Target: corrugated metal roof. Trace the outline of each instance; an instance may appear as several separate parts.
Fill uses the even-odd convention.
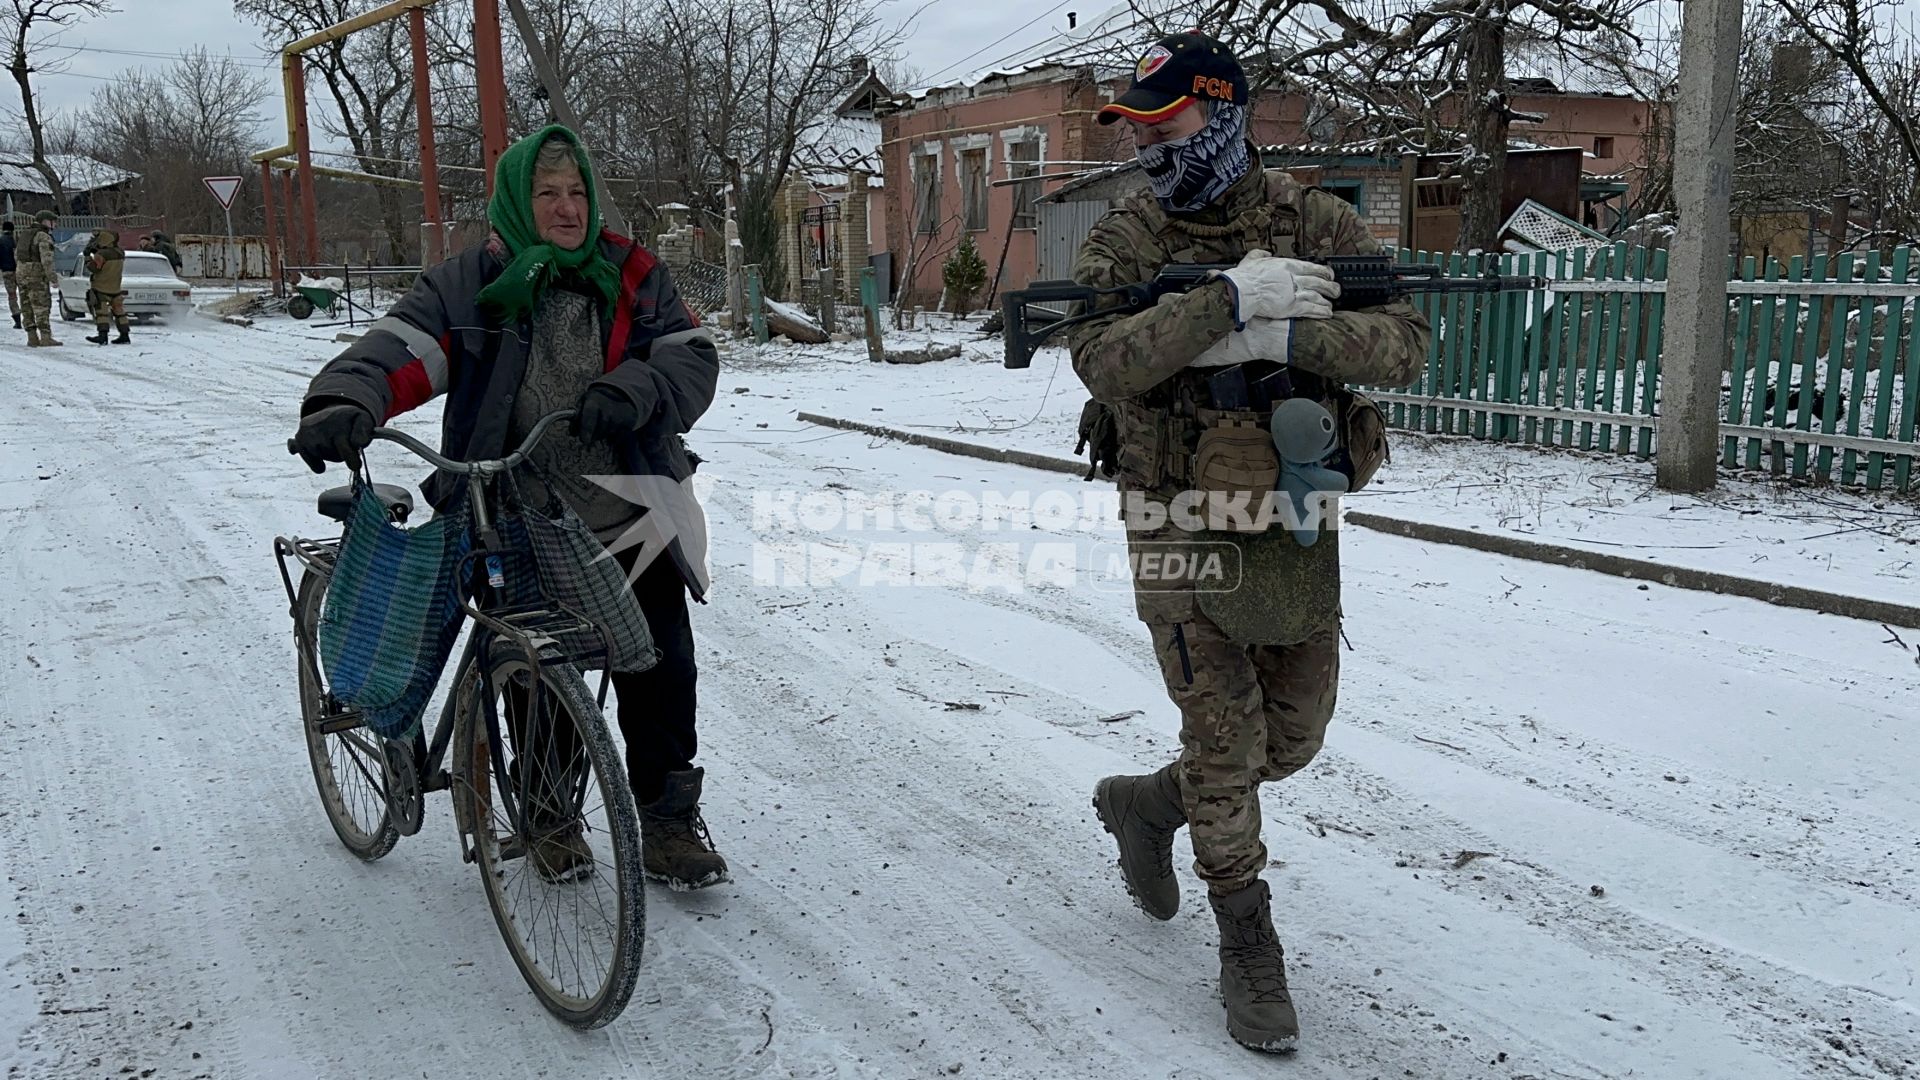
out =
[[[47,159],[69,193],[85,192],[112,186],[139,177],[137,173],[105,163],[84,155],[50,154]],[[52,195],[44,177],[30,162],[17,159],[0,161],[0,191],[42,195]]]

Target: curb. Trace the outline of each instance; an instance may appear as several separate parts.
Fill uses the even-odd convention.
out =
[[[1405,538],[1448,544],[1500,555],[1596,572],[1623,578],[1655,582],[1673,587],[1748,598],[1782,606],[1905,627],[1920,627],[1920,607],[1682,567],[1507,536],[1359,512],[1348,512],[1343,519],[1346,523]]]
[[[797,418],[802,421],[847,430],[857,431],[939,450],[946,453],[989,461],[1013,464],[1080,477],[1085,477],[1088,466],[1075,460],[1023,451],[998,448],[935,436],[905,431],[881,425],[868,424],[806,412],[799,412]]]
[[[1345,512],[1343,523],[1405,538],[1452,545],[1489,553],[1681,588],[1752,599],[1780,606],[1911,628],[1920,628],[1920,607],[1682,567],[1519,538],[1356,511]],[[999,448],[800,411],[799,420],[840,429],[858,431],[971,458],[1020,465],[1084,478],[1088,466],[1075,460]]]

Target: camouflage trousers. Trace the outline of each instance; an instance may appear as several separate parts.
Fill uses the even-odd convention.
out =
[[[23,328],[37,331],[51,336],[52,299],[49,283],[43,278],[31,278],[23,275],[17,280],[20,296],[20,310]]]
[[[88,296],[94,320],[103,332],[111,319],[117,329],[124,331],[130,328],[129,319],[125,311],[125,292],[105,293],[89,289]]]
[[[1170,698],[1180,710],[1182,754],[1175,767],[1195,855],[1195,871],[1215,894],[1227,894],[1253,882],[1267,864],[1267,854],[1262,839],[1258,785],[1285,778],[1305,767],[1319,752],[1336,705],[1340,640],[1336,622],[1295,645],[1238,645],[1196,609],[1182,622],[1150,620],[1148,624]]]

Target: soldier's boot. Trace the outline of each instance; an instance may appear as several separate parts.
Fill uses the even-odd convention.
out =
[[[61,346],[63,343],[54,338],[50,328],[44,328],[40,330],[41,345],[47,347]]]
[[[1146,915],[1159,920],[1170,920],[1178,911],[1180,894],[1172,863],[1172,848],[1175,832],[1187,822],[1172,764],[1150,774],[1109,776],[1098,782],[1092,804],[1105,830],[1116,838],[1119,850],[1119,864],[1127,891]]]
[[[97,334],[86,337],[84,340],[100,345],[105,345],[108,341],[108,324],[104,323],[97,323]]]
[[[677,891],[691,891],[728,881],[728,864],[714,847],[699,809],[704,770],[696,768],[668,773],[661,798],[639,809],[643,847],[643,870],[646,877]]]
[[[26,327],[28,347],[40,347],[42,344],[37,328],[31,327]]]
[[[1230,894],[1209,896],[1220,931],[1220,991],[1226,1007],[1228,1032],[1235,1041],[1251,1049],[1269,1052],[1290,1051],[1296,1047],[1299,1031],[1298,1018],[1287,986],[1283,949],[1272,926],[1269,888],[1261,879]]]
[[[130,344],[130,326],[123,324],[118,327],[118,335],[113,339],[113,343],[120,344]]]

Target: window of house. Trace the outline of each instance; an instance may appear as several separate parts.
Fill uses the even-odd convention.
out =
[[[987,152],[984,147],[961,150],[958,160],[960,180],[964,201],[964,227],[969,231],[985,230],[988,222],[988,201]]]
[[[1039,144],[1037,140],[1025,140],[1009,144],[1010,178],[1021,182],[1012,185],[1013,208],[1012,227],[1016,229],[1032,229],[1037,227],[1035,202],[1042,196],[1042,182],[1031,178],[1039,176]]]
[[[1595,157],[1601,159],[1612,159],[1615,155],[1615,138],[1610,136],[1596,136],[1593,141],[1593,152]]]
[[[913,168],[915,232],[930,234],[939,232],[940,198],[940,157],[937,151],[932,153],[922,153],[914,155]]]
[[[1363,212],[1363,182],[1358,180],[1332,179],[1334,180],[1323,180],[1319,185],[1322,189],[1342,199],[1352,205],[1357,212]]]

